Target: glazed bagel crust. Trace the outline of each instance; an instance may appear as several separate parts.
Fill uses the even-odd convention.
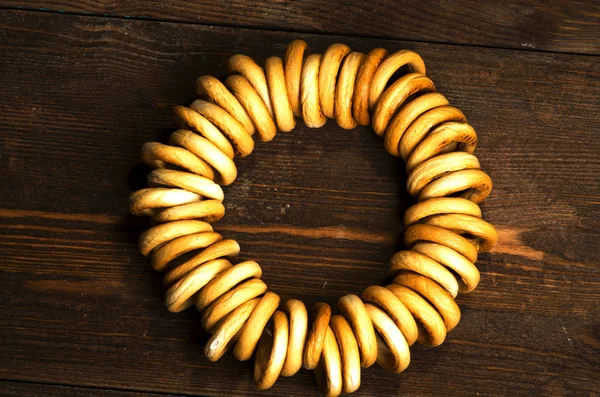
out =
[[[264,69],[247,55],[233,55],[226,64],[230,74],[221,80],[205,74],[196,80],[197,99],[188,106],[172,106],[172,117],[177,127],[166,144],[151,141],[142,146],[142,161],[153,169],[147,180],[149,187],[130,194],[129,206],[131,214],[150,217],[154,225],[139,237],[139,252],[149,258],[153,268],[164,272],[165,304],[170,312],[179,312],[193,306],[201,312],[200,323],[210,335],[203,352],[211,362],[218,360],[229,350],[242,362],[254,356],[254,383],[259,390],[274,386],[279,376],[290,377],[303,368],[312,370],[321,391],[328,397],[359,390],[362,370],[376,363],[390,373],[404,372],[410,362],[410,347],[415,343],[438,347],[458,324],[462,314],[455,300],[459,293],[472,293],[481,279],[476,264],[479,252],[490,251],[499,238],[496,229],[483,219],[480,203],[491,193],[492,183],[474,154],[478,141],[477,133],[464,114],[445,97],[426,74],[425,62],[415,51],[403,50],[390,54],[380,47],[364,54],[342,44],[333,44],[322,54],[311,54],[304,40],[291,41],[283,58],[273,56],[266,58]],[[406,162],[407,190],[416,202],[404,213],[404,242],[407,249],[394,253],[389,264],[394,282],[386,287],[371,285],[360,293],[343,295],[332,310],[330,304],[318,302],[308,309],[299,299],[281,300],[262,279],[264,271],[256,261],[234,259],[240,253],[240,244],[217,233],[211,224],[223,218],[228,207],[221,186],[234,184],[238,174],[235,158],[251,155],[256,141],[267,142],[276,138],[278,131],[289,132],[296,127],[300,117],[307,128],[319,128],[332,118],[343,130],[369,124],[382,141],[386,151]]]
[[[355,83],[352,111],[354,116],[358,123],[365,126],[370,124],[370,108],[369,104],[371,88],[374,77],[381,63],[388,53],[384,48],[377,48],[370,51],[366,56],[359,68]]]
[[[271,101],[273,105],[278,128],[284,132],[290,132],[295,126],[295,121],[291,105],[288,97],[284,73],[283,62],[280,57],[272,57],[267,59],[266,64],[266,71]]]
[[[324,303],[318,303],[312,308],[311,318],[312,326],[309,333],[304,351],[304,368],[309,369],[313,369],[317,367],[322,351],[327,329],[331,315],[331,310],[330,306]]]

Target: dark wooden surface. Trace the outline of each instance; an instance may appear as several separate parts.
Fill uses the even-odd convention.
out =
[[[40,384],[28,382],[0,381],[0,389],[3,397],[62,397],[66,396],[75,397],[130,397],[134,396],[141,397],[175,397],[175,395],[163,393],[149,393],[139,392],[135,393],[122,390],[114,390],[103,388],[77,387],[73,386]]]
[[[97,15],[101,16],[209,24],[228,26],[276,29],[296,32],[337,34],[366,37],[373,37],[442,43],[471,44],[494,47],[593,54],[600,55],[600,3],[595,0],[518,0],[496,1],[466,0],[403,0],[356,1],[340,0],[305,0],[301,1],[279,0],[196,0],[104,0],[100,1],[62,0],[1,0],[0,4],[8,8]]]
[[[458,298],[464,318],[440,348],[414,348],[411,366],[401,375],[390,375],[375,367],[366,370],[357,396],[462,395],[600,395],[600,65],[596,56],[314,34],[18,10],[0,11],[0,266],[0,395],[132,396],[138,394],[306,396],[318,395],[310,373],[303,371],[290,379],[280,379],[272,390],[258,393],[251,382],[251,363],[239,363],[229,353],[218,363],[209,363],[200,352],[207,335],[200,329],[197,312],[168,313],[162,304],[162,281],[138,252],[135,241],[147,222],[127,215],[127,194],[142,185],[147,170],[138,163],[141,143],[166,137],[172,128],[165,107],[193,100],[193,81],[201,74],[223,75],[223,65],[231,54],[242,52],[261,62],[271,54],[283,55],[286,43],[301,36],[315,52],[341,41],[362,52],[380,45],[393,51],[405,47],[420,52],[438,89],[465,112],[481,138],[476,154],[495,182],[494,192],[482,207],[485,218],[497,226],[501,239],[493,253],[480,255],[481,285],[474,293]],[[257,144],[254,155],[238,161],[240,176],[226,191],[226,216],[215,229],[241,241],[242,257],[256,259],[263,267],[267,284],[284,297],[297,297],[309,304],[322,300],[334,304],[338,297],[390,279],[386,267],[391,254],[401,246],[401,215],[411,202],[404,189],[403,163],[386,155],[380,140],[367,127],[344,132],[331,121],[317,131],[301,126],[267,144]],[[235,21],[239,24],[294,29],[284,13],[265,11],[262,19]],[[187,14],[172,3],[155,11],[157,18],[199,20],[198,11]],[[599,47],[598,36],[570,40],[565,51],[592,52]],[[349,22],[331,22],[318,31],[364,34],[368,26],[349,32]],[[75,11],[102,12],[93,2],[63,2]],[[469,40],[463,32],[459,41],[482,44],[475,31]],[[206,22],[236,19],[216,12]],[[576,7],[557,6],[562,14],[577,12]]]

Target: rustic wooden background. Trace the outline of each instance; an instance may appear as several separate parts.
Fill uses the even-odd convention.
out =
[[[597,1],[512,0],[503,2],[457,1],[224,1],[151,1],[1,0],[0,13],[0,396],[311,396],[318,395],[309,371],[280,381],[270,391],[258,393],[251,382],[251,363],[239,363],[230,354],[214,365],[204,358],[200,349],[207,338],[194,311],[171,315],[163,306],[161,280],[136,249],[136,238],[148,223],[127,215],[127,195],[142,185],[147,169],[138,163],[141,143],[166,137],[172,129],[165,107],[192,101],[194,79],[203,73],[223,77],[224,62],[233,53],[246,53],[260,62],[272,54],[283,55],[286,44],[294,38],[304,38],[316,53],[339,41],[363,52],[380,45],[392,51],[406,47],[421,53],[439,90],[464,111],[481,138],[477,153],[495,183],[493,194],[483,205],[484,217],[498,227],[501,239],[493,253],[480,255],[481,285],[475,293],[458,298],[464,318],[439,349],[415,347],[411,367],[401,375],[390,375],[375,366],[363,372],[363,384],[356,396],[563,395],[600,396],[600,7]],[[324,128],[315,131],[301,126],[267,144],[258,144],[254,155],[239,161],[240,178],[226,190],[227,215],[215,228],[240,241],[243,258],[255,258],[263,267],[266,281],[281,296],[334,303],[339,296],[388,279],[387,261],[401,245],[401,215],[411,202],[405,191],[403,164],[385,153],[379,138],[365,127],[347,133],[330,120]]]

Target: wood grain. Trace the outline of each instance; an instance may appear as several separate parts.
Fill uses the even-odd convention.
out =
[[[2,0],[0,6],[30,10],[53,11],[116,17],[177,21],[227,26],[263,28],[311,33],[322,33],[409,40],[534,50],[592,54],[600,55],[600,4],[593,0],[560,0],[556,1],[532,0],[489,1],[469,0],[452,1],[390,0],[367,2],[341,0],[323,1],[316,0],[298,1],[260,0],[256,1],[234,0],[201,0],[192,2],[184,0],[107,0],[103,1],[61,0]]]
[[[338,41],[362,52],[381,45],[391,50],[406,48],[420,52],[438,89],[463,110],[479,134],[478,158],[494,180],[495,190],[483,206],[484,217],[499,228],[500,241],[494,253],[481,255],[482,283],[476,292],[458,299],[464,319],[439,349],[414,348],[411,367],[401,375],[390,375],[375,367],[365,371],[358,395],[596,395],[600,389],[600,271],[599,267],[600,191],[599,127],[600,67],[596,57],[241,29],[4,10],[1,14],[0,81],[4,93],[0,98],[0,283],[0,379],[190,395],[317,396],[311,375],[306,370],[289,379],[280,379],[272,390],[258,393],[252,384],[251,364],[238,362],[229,354],[214,365],[204,358],[200,348],[208,336],[201,331],[198,312],[168,313],[163,305],[161,279],[137,251],[136,240],[147,221],[127,215],[126,195],[143,184],[147,169],[138,163],[142,142],[165,138],[172,129],[165,107],[192,101],[194,79],[203,73],[222,77],[227,57],[242,52],[262,63],[269,55],[282,55],[288,42],[301,36],[317,52]],[[241,242],[243,259],[255,259],[263,266],[265,282],[283,297],[297,297],[309,304],[322,300],[333,305],[339,296],[390,280],[386,263],[401,243],[403,210],[412,203],[405,191],[404,163],[387,155],[379,138],[367,128],[343,131],[331,121],[317,131],[301,126],[267,144],[258,144],[254,154],[238,161],[240,178],[226,190],[226,216],[215,229]]]
[[[3,397],[64,397],[66,396],[73,397],[156,397],[160,396],[167,397],[174,397],[174,395],[160,393],[162,394],[139,392],[133,391],[87,388],[59,385],[39,384],[35,383],[0,381],[0,392]]]

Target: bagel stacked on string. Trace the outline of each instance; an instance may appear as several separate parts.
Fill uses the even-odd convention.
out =
[[[352,392],[360,387],[361,371],[377,362],[384,370],[397,373],[406,369],[410,361],[409,347],[416,342],[429,346],[440,345],[462,316],[455,300],[458,293],[469,293],[477,287],[480,274],[475,264],[479,251],[489,251],[498,238],[494,227],[483,220],[479,204],[491,193],[492,182],[474,155],[478,135],[467,122],[465,115],[445,98],[426,75],[424,62],[416,52],[404,50],[391,54],[379,47],[366,54],[351,51],[345,44],[332,44],[324,54],[307,54],[307,43],[298,39],[289,44],[284,60],[278,57],[268,58],[264,69],[246,55],[233,55],[228,61],[229,76],[223,82],[209,75],[197,78],[198,99],[188,106],[174,106],[172,116],[178,128],[170,137],[168,144],[149,142],[142,146],[142,160],[154,169],[148,176],[149,188],[138,190],[129,197],[131,214],[151,217],[155,225],[140,236],[139,251],[149,257],[153,268],[164,273],[166,308],[175,313],[194,306],[201,312],[202,327],[211,335],[203,350],[208,359],[215,362],[229,349],[241,362],[255,356],[254,381],[259,389],[271,388],[279,376],[292,376],[302,368],[313,370],[318,384],[327,397]],[[261,280],[262,269],[254,260],[232,264],[241,247],[237,242],[214,231],[211,224],[225,216],[223,185],[230,185],[238,176],[234,156],[245,157],[253,152],[255,139],[268,143],[280,131],[292,131],[299,116],[311,129],[323,126],[332,117],[344,130],[370,124],[390,154],[404,159],[408,176],[407,189],[417,202],[404,213],[406,249],[392,256],[389,269],[395,274],[392,285],[367,287],[360,295],[350,294],[339,298],[336,315],[327,303],[316,303],[309,312],[301,301],[292,298],[284,302]],[[409,71],[392,82],[391,78],[401,69]]]

